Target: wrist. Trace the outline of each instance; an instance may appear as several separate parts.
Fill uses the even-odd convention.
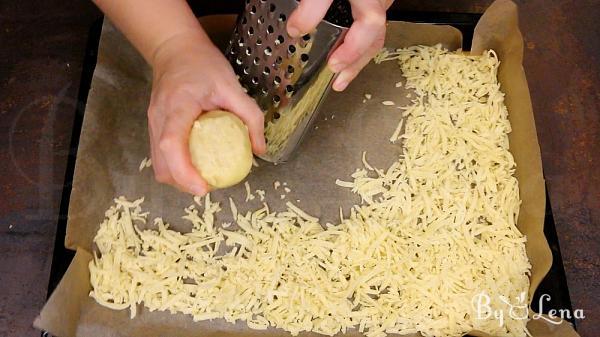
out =
[[[167,63],[171,60],[180,56],[195,54],[212,47],[212,43],[203,31],[199,29],[191,29],[173,35],[159,44],[154,51],[150,60],[150,64],[153,68],[162,67],[160,66]]]

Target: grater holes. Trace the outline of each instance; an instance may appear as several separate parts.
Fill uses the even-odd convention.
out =
[[[269,6],[269,10],[271,13],[275,12],[276,8],[276,5],[273,3],[272,2]]]
[[[273,119],[277,120],[278,119],[281,117],[280,113],[276,112],[274,112],[273,117]]]
[[[244,16],[243,15],[241,22],[242,26],[243,25],[247,24],[247,18]]]
[[[280,13],[278,20],[281,22],[285,22],[287,19],[286,15],[282,13],[281,15]]]
[[[268,67],[264,67],[263,72],[262,71],[263,75],[268,76],[270,73],[270,68]]]
[[[254,66],[255,65],[259,65],[260,61],[260,58],[259,57],[255,57],[253,61]]]
[[[309,58],[309,55],[305,53],[302,53],[300,57],[301,62],[304,63],[308,62]]]
[[[247,32],[249,36],[255,35],[254,34],[254,29],[251,25],[251,27],[249,27]]]
[[[278,107],[281,101],[281,99],[279,95],[274,95],[273,98],[273,103],[275,107]]]
[[[256,6],[253,5],[250,10],[249,12],[253,15],[256,14],[257,10]]]
[[[243,71],[244,74],[247,75],[249,74],[249,66],[244,66]]]
[[[260,25],[264,24],[265,20],[266,19],[262,16],[261,15],[257,21],[259,25]]]
[[[258,77],[255,76],[251,78],[251,82],[253,85],[257,85],[258,83]]]
[[[286,90],[286,95],[287,97],[291,97],[294,93],[294,88],[293,86],[288,84],[287,86],[286,84],[286,87],[285,92]]]
[[[307,34],[303,35],[300,41],[300,44],[301,48],[306,48],[308,45],[311,39],[311,35],[310,34]]]
[[[244,38],[242,37],[241,36],[238,40],[238,46],[243,47],[245,42]]]
[[[266,88],[261,88],[261,94],[264,98],[265,97],[268,95],[268,90],[264,89]]]
[[[274,61],[273,66],[275,69],[279,69],[279,66],[282,64],[283,60],[281,56],[277,56],[276,60]]]
[[[271,56],[272,54],[272,48],[270,47],[266,47],[264,51],[264,54],[268,56]]]
[[[272,25],[268,25],[267,30],[266,30],[269,35],[274,33],[274,27]]]
[[[252,50],[251,47],[247,47],[245,51],[248,56],[252,54]]]
[[[256,45],[260,46],[261,44],[262,46],[262,42],[263,42],[261,38],[257,38],[256,43]]]
[[[237,57],[235,61],[237,65],[242,65],[243,61],[240,57]]]
[[[275,43],[275,45],[279,45],[284,43],[285,40],[283,36],[281,35],[280,35],[276,38]]]
[[[294,74],[295,70],[295,69],[292,65],[288,65],[286,72],[285,77],[289,79]]]
[[[293,55],[296,51],[296,47],[293,45],[289,45],[288,48],[288,54],[289,56]]]
[[[281,78],[279,76],[275,76],[273,81],[273,85],[277,88],[281,83]]]

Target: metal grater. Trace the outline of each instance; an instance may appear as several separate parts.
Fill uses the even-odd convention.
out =
[[[244,10],[239,16],[227,49],[226,54],[247,93],[255,99],[265,114],[267,153],[261,158],[276,163],[286,161],[298,146],[317,115],[321,103],[330,89],[334,75],[328,72],[326,65],[329,54],[342,40],[347,30],[342,24],[348,25],[351,19],[342,16],[349,13],[349,9],[335,16],[335,4],[325,17],[331,21],[323,20],[314,31],[300,38],[291,38],[286,31],[287,18],[298,5],[296,0],[246,0]],[[334,21],[339,24],[330,23]],[[302,113],[297,112],[303,109]]]

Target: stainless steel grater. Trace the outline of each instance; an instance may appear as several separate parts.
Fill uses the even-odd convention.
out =
[[[247,93],[255,99],[265,114],[265,135],[267,142],[267,154],[261,158],[276,163],[286,161],[298,146],[317,115],[320,104],[330,89],[334,75],[328,71],[326,65],[329,54],[342,40],[348,28],[341,25],[352,20],[342,15],[348,15],[349,10],[342,13],[329,12],[326,18],[335,17],[336,20],[322,21],[313,32],[300,38],[291,38],[286,31],[287,18],[298,5],[296,0],[246,0],[244,11],[238,18],[236,26],[229,42],[226,54]]]

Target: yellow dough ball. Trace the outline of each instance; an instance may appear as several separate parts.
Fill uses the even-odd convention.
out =
[[[251,169],[253,156],[247,127],[239,118],[230,112],[218,110],[204,113],[194,122],[189,139],[189,147],[192,163],[208,184],[214,188],[224,188],[237,184],[247,176]]]

